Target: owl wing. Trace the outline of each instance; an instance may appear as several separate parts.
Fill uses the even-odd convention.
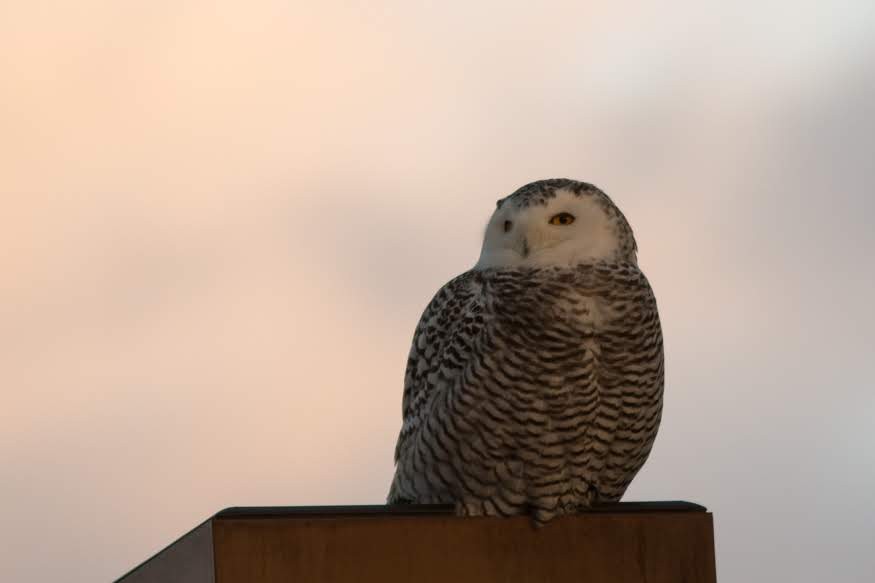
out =
[[[427,306],[416,328],[406,367],[402,405],[402,425],[395,452],[395,461],[397,462],[409,439],[422,424],[427,413],[427,403],[456,379],[471,357],[473,341],[483,326],[483,309],[482,286],[479,274],[469,271],[458,276],[443,286]]]

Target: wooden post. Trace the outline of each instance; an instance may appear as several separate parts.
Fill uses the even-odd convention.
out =
[[[125,583],[193,583],[358,582],[471,583],[514,582],[699,583],[716,583],[712,515],[699,505],[681,502],[607,504],[589,512],[558,518],[537,529],[528,517],[500,518],[458,518],[445,506],[234,508],[224,510],[121,579]]]

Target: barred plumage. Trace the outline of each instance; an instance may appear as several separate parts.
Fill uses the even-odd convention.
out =
[[[628,223],[604,193],[587,183],[553,179],[527,185],[500,203],[487,231],[479,265],[447,283],[429,303],[416,329],[405,376],[402,427],[395,453],[396,470],[388,502],[454,503],[460,515],[506,515],[530,512],[540,524],[560,513],[573,512],[599,501],[618,501],[650,452],[661,417],[663,382],[663,345],[655,299],[647,280],[637,266],[636,247]],[[546,215],[569,209],[588,232],[600,228],[598,239],[560,227],[542,228]]]

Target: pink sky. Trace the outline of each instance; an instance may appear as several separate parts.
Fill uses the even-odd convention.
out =
[[[656,291],[665,330],[667,357],[666,411],[654,452],[626,499],[689,499],[714,510],[720,578],[729,581],[858,581],[875,570],[870,541],[875,514],[875,400],[871,387],[875,280],[871,269],[875,131],[875,12],[870,1],[817,4],[746,2],[728,6],[558,2],[425,5],[419,3],[155,2],[144,5],[90,0],[68,5],[13,1],[0,7],[0,500],[6,523],[0,538],[0,581],[95,581],[115,578],[214,512],[226,506],[381,503],[390,480],[407,348],[422,307],[445,281],[474,264],[493,201],[532,179],[567,176],[600,184],[626,213],[640,242],[640,262]]]

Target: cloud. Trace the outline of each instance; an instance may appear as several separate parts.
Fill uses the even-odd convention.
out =
[[[5,388],[0,447],[2,499],[15,502],[5,515],[17,537],[0,545],[3,580],[43,580],[75,568],[84,580],[116,576],[215,510],[231,504],[379,503],[390,479],[404,364],[416,319],[438,286],[477,261],[482,230],[495,199],[536,178],[567,176],[594,181],[608,191],[629,217],[641,246],[641,263],[656,290],[666,335],[668,381],[665,419],[653,456],[629,492],[630,498],[691,498],[715,509],[721,577],[747,580],[778,571],[795,581],[824,580],[826,567],[849,564],[846,580],[868,571],[862,548],[872,486],[867,355],[873,330],[870,210],[873,82],[870,3],[815,6],[700,7],[690,3],[631,13],[612,3],[433,7],[412,4],[348,5],[154,3],[136,8],[96,2],[70,10],[18,3],[0,21],[3,90],[0,260],[0,385]],[[32,549],[52,551],[52,566],[36,559]],[[51,516],[57,535],[36,527]],[[73,545],[62,534],[75,526],[80,534]]]

